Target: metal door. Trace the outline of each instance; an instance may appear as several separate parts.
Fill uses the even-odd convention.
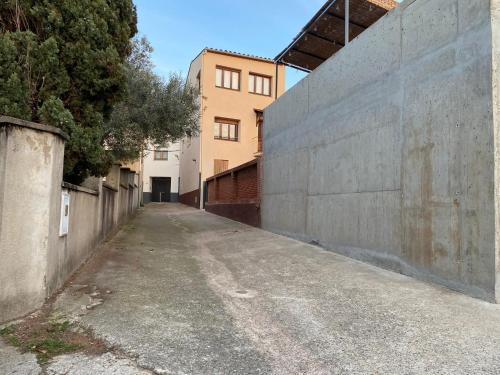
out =
[[[163,178],[158,178],[154,177],[156,178],[152,178],[152,202],[170,202],[171,190],[171,177]]]

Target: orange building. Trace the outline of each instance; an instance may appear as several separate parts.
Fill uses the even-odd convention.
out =
[[[196,137],[185,138],[181,143],[180,164],[180,184],[179,193],[181,202],[199,208],[203,208],[204,184],[207,178],[252,160],[260,154],[262,115],[262,111],[285,91],[285,67],[281,64],[276,65],[272,59],[265,58],[214,49],[205,48],[191,63],[187,82],[200,90],[200,134]]]

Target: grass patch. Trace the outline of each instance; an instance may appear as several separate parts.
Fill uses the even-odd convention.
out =
[[[91,337],[90,332],[82,333],[72,329],[74,328],[72,323],[66,320],[49,320],[46,313],[27,318],[26,320],[15,325],[6,326],[0,330],[0,335],[9,344],[17,348],[23,352],[30,352],[35,354],[39,363],[44,365],[54,357],[59,355],[81,351],[89,353],[99,353],[103,352],[105,348],[102,342]]]
[[[58,333],[63,333],[67,331],[71,327],[71,323],[68,321],[65,321],[61,322],[51,322],[49,323],[50,325],[48,329],[49,332]]]
[[[15,331],[15,330],[14,326],[10,325],[12,326],[7,326],[1,329],[0,330],[0,336],[6,336],[14,333]]]
[[[2,336],[5,340],[5,341],[11,345],[16,347],[20,347],[21,345],[20,341],[19,340],[15,334],[15,327],[11,325],[0,329],[0,336]]]
[[[82,349],[82,345],[70,342],[63,341],[62,339],[56,338],[51,338],[47,339],[41,340],[36,340],[29,343],[26,351],[30,351],[35,353],[37,356],[39,364],[45,364],[52,358],[56,356],[77,351]]]

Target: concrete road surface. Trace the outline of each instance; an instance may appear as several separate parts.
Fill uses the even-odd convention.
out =
[[[56,305],[59,310],[78,319],[109,344],[128,357],[123,373],[196,374],[500,374],[500,307],[467,297],[448,290],[352,260],[318,248],[176,204],[148,206],[112,240],[106,244],[60,297]],[[66,356],[52,364],[49,374],[91,374],[90,363],[110,363],[108,352],[107,360],[86,358],[81,355]],[[92,299],[82,287],[87,285],[103,296],[105,302],[90,309],[84,308]],[[101,373],[121,373],[115,367]]]

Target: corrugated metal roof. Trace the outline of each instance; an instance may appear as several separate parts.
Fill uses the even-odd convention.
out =
[[[345,0],[328,0],[294,39],[289,46],[282,51],[274,60],[305,71],[313,70],[344,47],[345,35]],[[377,21],[389,11],[398,5],[394,0],[349,0],[349,13],[350,41],[359,35]]]

